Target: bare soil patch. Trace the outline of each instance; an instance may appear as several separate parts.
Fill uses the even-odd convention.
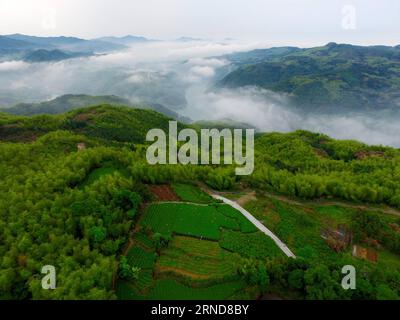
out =
[[[180,201],[180,199],[175,193],[172,189],[170,185],[153,185],[151,186],[150,187],[150,191],[155,195],[156,199],[156,201]]]

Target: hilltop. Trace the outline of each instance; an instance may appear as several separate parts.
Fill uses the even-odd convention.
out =
[[[107,141],[144,143],[147,131],[153,128],[160,128],[168,130],[168,121],[172,119],[161,114],[151,110],[143,109],[137,109],[126,107],[119,107],[105,104],[86,108],[81,108],[58,115],[38,115],[30,117],[18,116],[14,116],[4,113],[0,113],[0,140],[7,141],[33,141],[45,134],[53,131],[62,130],[68,130],[78,134],[82,134],[87,136],[106,140]]]

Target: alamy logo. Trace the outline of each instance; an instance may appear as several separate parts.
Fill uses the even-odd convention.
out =
[[[356,7],[353,5],[344,5],[342,9],[342,16],[343,14],[342,21],[342,28],[345,30],[355,30],[356,28],[357,19],[356,16]]]
[[[243,140],[244,133],[242,129],[225,129],[221,130],[215,129],[200,129],[200,145],[198,134],[194,129],[185,128],[178,133],[177,121],[169,121],[168,143],[168,153],[167,150],[167,134],[161,129],[152,129],[147,133],[146,140],[150,142],[154,142],[147,150],[146,157],[149,164],[204,164],[221,164],[221,154],[222,152],[224,164],[235,164],[238,166],[235,170],[236,175],[250,175],[254,169],[254,129],[245,129],[245,144]],[[221,147],[223,140],[223,148],[221,153]],[[178,143],[182,143],[180,146],[178,151]]]
[[[42,267],[41,272],[42,274],[46,274],[45,275],[42,279],[41,285],[42,283],[42,288],[46,290],[52,289],[52,290],[56,289],[56,270],[54,266],[50,265],[46,265]]]
[[[341,284],[343,289],[346,290],[352,289],[352,290],[356,289],[356,270],[354,266],[350,265],[344,265],[342,269],[342,274],[346,274],[345,275],[342,279],[342,283]]]

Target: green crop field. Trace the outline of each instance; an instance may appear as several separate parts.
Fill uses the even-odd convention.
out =
[[[260,197],[258,200],[247,203],[245,208],[261,221],[283,241],[288,245],[297,256],[309,259],[316,259],[330,261],[344,257],[351,257],[351,252],[350,248],[346,251],[342,253],[336,253],[331,249],[321,235],[322,229],[327,228],[336,228],[340,225],[344,226],[349,229],[353,227],[353,220],[357,212],[362,215],[371,214],[374,216],[379,216],[380,221],[384,221],[389,225],[397,220],[396,216],[384,215],[372,212],[362,211],[336,205],[325,205],[304,203],[303,205],[299,204],[293,204],[266,197]],[[377,261],[382,265],[398,267],[399,256],[381,247],[378,251],[381,258]]]
[[[208,203],[213,203],[217,201],[197,187],[192,185],[174,183],[176,184],[172,184],[172,187],[174,191],[184,202],[203,203],[207,204]]]
[[[156,255],[154,252],[149,252],[138,246],[134,246],[129,250],[127,255],[128,263],[137,267],[142,268],[148,268],[152,269],[155,261]]]
[[[257,258],[264,259],[281,255],[280,250],[270,238],[260,232],[239,212],[228,205],[217,203],[206,205],[182,203],[155,203],[148,207],[140,220],[141,230],[133,234],[134,245],[127,254],[128,264],[142,268],[137,279],[119,281],[117,288],[117,296],[122,299],[224,299],[233,296],[242,297],[238,292],[245,290],[248,286],[242,277],[238,274],[243,258]],[[152,237],[155,233],[172,236],[167,245],[156,250],[156,244]],[[259,294],[258,290],[253,288],[243,296],[253,298]]]
[[[187,204],[169,203],[163,203],[159,204],[153,204],[149,206],[146,213],[141,222],[143,226],[149,226],[153,231],[165,234],[174,233],[213,240],[218,240],[220,237],[220,232],[221,228],[240,230],[240,226],[236,220],[225,215],[218,210],[216,206],[207,206]]]
[[[248,233],[255,232],[258,230],[247,218],[243,216],[240,212],[228,205],[217,205],[217,210],[226,216],[230,218],[235,219],[240,227],[240,231],[244,233]]]
[[[239,255],[231,253],[221,248],[217,242],[181,236],[175,236],[167,248],[162,251],[158,264],[162,267],[168,267],[189,272],[195,275],[200,275],[212,278],[219,278],[236,273],[240,257]]]
[[[168,279],[158,280],[154,288],[147,297],[148,299],[155,300],[177,300],[181,299],[194,300],[217,300],[226,299],[242,289],[246,287],[246,283],[240,280],[218,284],[204,288],[193,288],[183,285],[176,281]]]
[[[314,217],[311,213],[298,206],[291,205],[274,200],[266,199],[250,202],[246,205],[246,209],[257,217],[261,221],[283,241],[289,246],[297,256],[302,256],[310,258],[322,255],[324,256],[334,254],[321,236],[321,229],[322,225]],[[322,219],[324,214],[321,212],[320,214]]]
[[[260,232],[248,233],[245,234],[240,232],[229,230],[223,230],[221,238],[219,242],[221,247],[230,251],[239,253],[244,256],[247,257],[263,259],[270,257],[283,256],[283,254],[273,241],[273,240],[264,234]]]
[[[155,244],[153,240],[147,235],[143,232],[136,232],[134,235],[134,240],[138,241],[140,243],[144,246],[150,249],[154,249],[155,248]]]

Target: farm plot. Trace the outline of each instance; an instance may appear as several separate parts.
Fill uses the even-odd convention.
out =
[[[235,274],[240,260],[240,256],[229,252],[221,248],[217,242],[181,236],[175,236],[168,246],[161,253],[160,259],[158,260],[156,269],[162,272],[162,270],[173,271],[179,274],[185,275],[189,274],[196,278],[221,278],[226,276]]]
[[[215,285],[204,288],[194,288],[186,286],[174,280],[168,279],[161,279],[163,280],[158,280],[154,288],[146,298],[152,300],[218,300],[227,299],[247,286],[246,282],[242,280],[233,281]]]
[[[138,295],[143,294],[143,292],[148,291],[150,286],[153,284],[153,272],[157,255],[152,240],[143,233],[139,232],[134,236],[135,245],[130,248],[126,256],[129,265],[140,268],[138,277],[135,279],[120,281],[117,286],[117,294],[120,299],[136,299]]]
[[[221,228],[240,230],[240,226],[236,220],[225,215],[218,210],[216,206],[206,206],[181,203],[162,203],[158,204],[153,204],[148,207],[146,213],[141,222],[144,227],[150,227],[154,232],[158,232],[164,234],[169,234],[173,233],[207,239],[214,240],[218,240],[220,236],[220,232]]]
[[[149,249],[154,250],[155,248],[155,244],[153,240],[146,234],[145,234],[142,229],[141,231],[135,233],[133,239],[142,246],[143,246]]]
[[[330,208],[314,210],[314,208],[310,208],[302,207],[281,202],[277,200],[265,198],[261,200],[249,202],[245,207],[269,228],[283,241],[291,248],[292,248],[297,256],[308,258],[316,258],[327,257],[335,255],[321,236],[321,229],[329,216],[335,222],[335,216],[340,216],[341,220],[348,212],[344,209],[346,212],[339,212],[339,207],[336,211]],[[331,213],[336,213],[332,216]]]
[[[172,187],[175,192],[182,200],[186,202],[201,203],[207,204],[208,203],[213,203],[217,202],[213,198],[203,191],[197,187],[192,185],[182,184],[173,184]]]
[[[128,262],[132,265],[141,268],[138,278],[133,280],[122,280],[118,282],[117,295],[120,299],[225,299],[236,296],[248,287],[246,281],[239,275],[238,270],[243,257],[266,258],[282,254],[279,249],[271,239],[257,230],[240,212],[226,204],[216,203],[206,205],[202,204],[166,202],[149,204],[140,221],[140,229],[133,237],[134,245],[127,254]],[[158,247],[153,239],[155,233],[173,236],[166,247]]]
[[[134,246],[128,251],[127,258],[129,264],[143,269],[147,268],[148,269],[153,269],[154,263],[155,263],[156,255],[154,252],[149,252],[138,246]]]
[[[233,219],[237,222],[240,227],[240,231],[244,233],[249,233],[258,231],[258,229],[245,217],[240,212],[228,205],[221,204],[216,206],[217,210],[226,216]]]
[[[282,252],[276,245],[273,240],[261,232],[258,232],[246,234],[240,232],[229,230],[223,230],[219,245],[223,248],[230,251],[240,253],[242,256],[254,258],[263,259],[270,257],[283,256]]]
[[[150,190],[154,195],[157,201],[180,201],[179,197],[169,185],[151,185]]]

